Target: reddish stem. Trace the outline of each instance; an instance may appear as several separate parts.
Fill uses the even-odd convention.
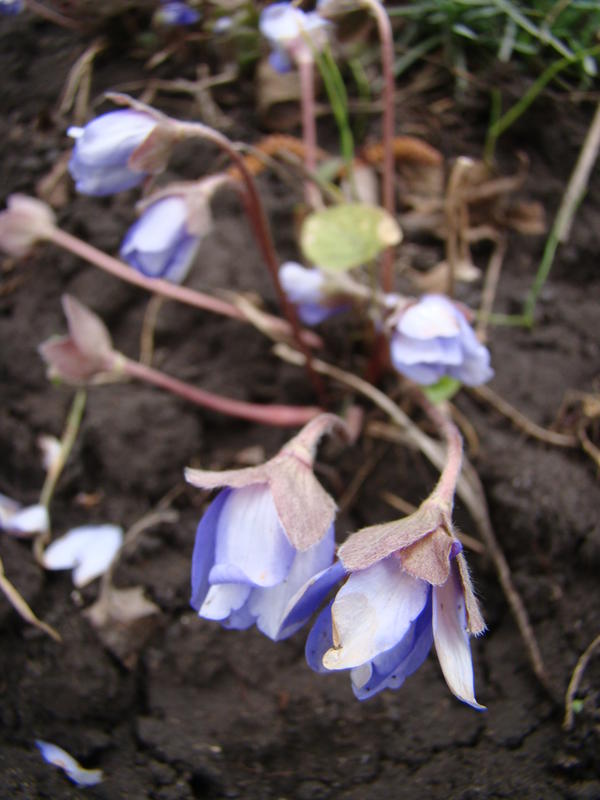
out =
[[[393,34],[389,18],[380,0],[362,0],[362,3],[370,9],[376,19],[381,45],[383,81],[384,79],[383,103],[382,136],[384,153],[383,158],[383,205],[385,209],[391,216],[395,216],[394,173],[394,154],[393,150],[394,126],[394,82],[393,63],[394,57]],[[393,288],[393,248],[389,247],[383,253],[381,284],[384,291],[389,293]]]
[[[218,314],[243,321],[247,321],[242,311],[233,304],[210,295],[157,278],[147,278],[129,266],[78,238],[58,228],[53,228],[46,238],[55,244],[71,252],[120,279],[140,287],[148,291],[186,304]],[[292,332],[290,325],[280,318],[264,314],[273,332],[289,336]],[[322,340],[311,331],[301,330],[299,334],[307,346],[318,347],[322,346]]]
[[[307,174],[313,176],[316,170],[316,133],[314,87],[314,62],[311,56],[304,53],[297,61],[299,71],[301,94],[303,140],[304,146],[304,164]],[[306,180],[305,185],[305,202],[310,207],[315,207],[319,201],[319,193],[311,180]]]
[[[150,367],[129,359],[121,354],[116,354],[115,366],[127,375],[167,390],[197,405],[228,415],[263,424],[280,427],[299,427],[323,412],[321,408],[304,406],[272,405],[254,404],[225,397],[200,389]]]
[[[281,285],[279,278],[279,263],[267,219],[255,183],[243,157],[228,138],[219,132],[201,123],[184,122],[176,121],[177,128],[184,135],[196,136],[211,141],[227,153],[238,168],[246,190],[243,194],[244,204],[258,243],[272,278],[280,306],[289,322],[298,347],[305,356],[308,376],[319,398],[324,396],[324,389],[322,381],[312,367],[310,352],[302,338],[299,322],[294,306],[289,301]]]

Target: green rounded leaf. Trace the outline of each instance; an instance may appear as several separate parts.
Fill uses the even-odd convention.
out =
[[[336,271],[345,271],[369,262],[383,250],[400,242],[402,237],[400,228],[395,219],[383,209],[375,206],[355,203],[336,206],[315,212],[307,217],[301,230],[301,247],[305,258],[323,270]]]
[[[454,378],[448,376],[444,376],[438,381],[432,385],[422,387],[423,391],[431,402],[436,405],[451,399],[460,389],[462,385],[460,381]]]

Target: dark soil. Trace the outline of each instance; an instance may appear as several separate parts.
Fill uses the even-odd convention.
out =
[[[0,535],[0,552],[7,574],[40,617],[61,631],[62,646],[23,622],[0,595],[0,797],[5,798],[75,798],[82,792],[40,758],[34,739],[59,743],[87,766],[103,768],[106,781],[87,792],[88,797],[169,800],[224,797],[368,800],[423,797],[444,800],[600,798],[600,659],[591,661],[579,690],[583,705],[570,735],[562,732],[562,697],[578,657],[598,633],[600,548],[599,491],[595,466],[581,450],[560,450],[525,437],[501,417],[463,393],[457,403],[474,424],[481,444],[475,462],[486,487],[493,523],[525,602],[559,703],[554,705],[534,678],[520,637],[488,557],[469,555],[489,631],[473,644],[477,697],[489,710],[482,714],[460,704],[449,692],[433,655],[402,689],[361,704],[353,698],[347,675],[317,676],[306,667],[301,633],[277,646],[254,630],[231,633],[197,617],[188,605],[189,564],[195,528],[207,496],[183,486],[182,468],[191,463],[219,469],[237,463],[239,452],[258,445],[270,457],[289,434],[206,413],[152,388],[128,383],[91,389],[81,432],[52,506],[54,534],[93,520],[130,526],[176,486],[179,523],[152,528],[116,571],[119,587],[142,585],[162,614],[127,667],[105,649],[81,612],[97,596],[97,583],[77,593],[68,573],[45,573],[37,567],[27,544]],[[27,503],[35,502],[44,479],[35,439],[42,433],[61,434],[73,390],[49,384],[36,348],[42,340],[65,329],[59,297],[67,291],[91,306],[108,324],[119,349],[135,357],[148,296],[51,247],[44,247],[18,264],[4,258],[0,280],[0,372],[2,383],[0,491]],[[595,178],[543,295],[535,329],[494,328],[490,345],[496,372],[492,387],[540,425],[551,424],[568,389],[592,391],[600,363],[597,253],[600,248],[600,186]],[[31,192],[68,145],[54,111],[69,67],[83,47],[71,34],[21,18],[0,20],[0,68],[2,72],[2,193]],[[271,358],[266,340],[243,325],[166,303],[158,316],[156,361],[169,372],[207,389],[254,401],[311,402],[302,373]],[[323,450],[320,474],[338,499],[367,457],[382,456],[338,524],[339,535],[395,514],[379,498],[385,488],[416,502],[427,494],[435,477],[422,456],[367,439],[350,451]],[[529,154],[532,170],[524,191],[554,213],[591,116],[591,109],[547,100],[502,143],[502,157],[510,164],[518,147]],[[233,202],[219,205],[216,230],[204,244],[190,285],[252,289],[274,299],[241,211]],[[104,200],[76,197],[60,213],[61,225],[113,253],[133,215],[133,194]],[[404,125],[428,123],[427,136],[448,155],[479,155],[484,129],[468,125],[468,108],[437,122],[423,101]],[[529,287],[544,240],[513,235],[495,310],[518,310]],[[296,201],[285,188],[262,181],[261,188],[283,257],[295,254],[288,221]],[[97,64],[94,91],[144,75],[141,64],[114,53]],[[249,134],[248,110],[231,108],[236,136]],[[458,509],[462,529],[474,535],[474,524]]]

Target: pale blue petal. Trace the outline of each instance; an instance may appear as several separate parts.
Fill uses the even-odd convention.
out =
[[[89,122],[82,130],[72,129],[76,132],[75,155],[80,163],[98,167],[125,166],[130,156],[152,131],[157,123],[150,115],[132,110],[127,109],[110,112],[102,115]]]
[[[429,587],[427,583],[411,576],[402,570],[399,560],[394,556],[390,556],[365,569],[352,573],[337,595],[331,608],[339,644],[324,655],[324,665],[329,669],[345,669],[361,665],[394,646],[405,636],[411,624],[419,615],[427,602]]]
[[[444,366],[440,364],[430,365],[419,364],[410,366],[401,364],[397,364],[393,362],[396,370],[411,380],[421,385],[425,386],[434,384],[444,376],[445,372]]]
[[[301,587],[291,599],[286,610],[286,614],[282,622],[282,629],[287,629],[305,621],[310,617],[333,588],[337,584],[347,575],[341,561],[336,561],[335,563],[315,575]]]
[[[484,709],[476,701],[474,693],[474,679],[464,596],[456,562],[452,562],[449,578],[444,585],[433,587],[433,615],[432,624],[436,651],[441,668],[449,688],[459,699],[477,709]]]
[[[329,671],[323,664],[323,657],[325,653],[333,647],[331,610],[332,604],[331,602],[319,615],[316,620],[308,635],[305,647],[305,656],[309,667],[319,673],[325,673]]]
[[[398,325],[399,332],[412,338],[423,339],[430,339],[438,337],[454,337],[458,335],[460,330],[457,317],[459,313],[451,301],[441,295],[425,295],[416,303],[408,308],[401,316]]]
[[[364,675],[364,679],[360,681],[359,668],[351,671],[352,683],[355,696],[361,700],[368,699],[386,688],[397,689],[402,685],[405,679],[418,669],[425,659],[432,645],[433,637],[431,618],[431,598],[416,621],[412,623],[408,632],[396,646],[378,656],[370,662],[370,670]]]
[[[315,611],[319,602],[326,596],[327,592],[321,593],[313,587],[307,592],[312,602],[305,596],[304,601],[290,620],[288,610],[292,599],[318,574],[322,572],[332,561],[335,548],[333,524],[326,535],[318,542],[306,551],[296,553],[292,566],[286,578],[276,586],[254,589],[248,604],[249,609],[256,617],[256,625],[264,634],[277,641],[288,637],[297,631]]]
[[[391,355],[394,362],[409,365],[424,363],[429,364],[460,364],[463,359],[463,352],[458,338],[446,338],[418,339],[396,334],[391,341]]]
[[[209,589],[209,572],[214,562],[215,544],[217,525],[222,509],[231,491],[230,489],[223,489],[212,502],[204,514],[197,528],[191,566],[191,604],[194,609],[199,610],[203,603]]]
[[[69,171],[75,182],[76,189],[79,193],[91,196],[104,196],[127,190],[135,187],[142,183],[147,174],[140,172],[135,172],[124,166],[106,167],[96,167],[83,164],[74,155],[69,163]]]
[[[279,521],[270,489],[267,484],[254,484],[249,486],[232,490],[223,508],[218,521],[215,554],[215,565],[232,565],[237,567],[249,583],[259,586],[274,586],[286,578],[292,565],[296,551],[288,540]]]
[[[202,605],[199,610],[199,616],[208,619],[221,621],[228,618],[234,612],[239,610],[246,602],[251,591],[251,586],[246,584],[229,583],[227,584],[211,585]]]

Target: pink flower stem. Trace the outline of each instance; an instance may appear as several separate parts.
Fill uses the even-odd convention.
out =
[[[323,412],[319,407],[255,404],[237,400],[212,393],[193,386],[153,368],[127,358],[119,353],[115,353],[114,367],[128,376],[159,387],[179,396],[190,402],[223,414],[262,424],[280,427],[299,427]]]
[[[152,293],[166,297],[200,309],[207,310],[220,315],[243,321],[248,321],[241,310],[231,303],[207,294],[157,278],[147,278],[129,266],[78,238],[58,228],[53,228],[46,238],[55,244],[69,251],[118,278],[127,282],[138,286]],[[269,315],[265,315],[273,332],[289,336],[292,332],[290,325],[282,319]],[[321,339],[311,331],[301,330],[300,335],[306,346],[319,347],[323,344]]]
[[[321,377],[313,370],[311,354],[300,334],[301,330],[295,309],[284,292],[279,279],[279,262],[266,216],[255,183],[242,155],[228,138],[219,132],[201,123],[174,121],[180,134],[202,138],[211,141],[227,153],[237,167],[246,190],[243,196],[245,208],[253,228],[256,239],[272,278],[280,306],[289,322],[298,347],[305,356],[307,373],[313,387],[320,398],[324,398],[324,389]]]
[[[449,513],[452,510],[456,488],[461,471],[463,452],[463,442],[462,437],[456,425],[433,404],[429,400],[420,388],[415,387],[414,396],[429,418],[435,425],[446,440],[447,444],[446,462],[432,496],[437,498],[448,507]]]
[[[393,35],[390,21],[382,3],[377,0],[362,0],[362,4],[370,9],[377,22],[381,46],[382,60],[382,70],[384,82],[383,101],[382,136],[383,146],[383,207],[390,215],[395,216],[394,173],[394,158],[393,145],[395,121],[394,116],[395,109],[394,98],[395,87],[394,83],[393,62],[394,58]],[[382,260],[381,283],[384,292],[390,292],[393,288],[393,248],[385,249]]]
[[[304,145],[304,165],[308,175],[314,175],[316,168],[316,132],[314,86],[314,61],[311,55],[304,53],[297,61],[299,71],[301,95],[303,141]],[[319,192],[313,182],[308,179],[305,183],[305,203],[312,208],[319,205]]]

